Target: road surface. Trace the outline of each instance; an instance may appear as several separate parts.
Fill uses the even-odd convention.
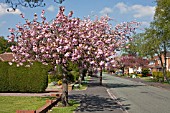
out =
[[[103,75],[103,84],[106,85],[108,93],[113,97],[115,98],[116,97],[118,101],[122,104],[123,108],[126,109],[127,113],[170,113],[170,91],[164,89],[146,85],[142,83],[138,82],[132,81],[125,79],[113,76],[114,75],[104,74]]]

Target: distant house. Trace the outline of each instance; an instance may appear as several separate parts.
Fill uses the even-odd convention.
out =
[[[13,54],[14,53],[2,53],[4,54],[0,54],[0,61],[12,61],[14,57]]]
[[[161,71],[162,69],[161,62],[158,56],[154,56],[150,61],[149,66],[151,68],[152,72],[157,71]],[[170,71],[170,52],[167,52],[166,56],[166,60],[167,64],[166,65],[166,70],[169,71]],[[161,56],[163,61],[164,63],[165,61],[163,55]]]

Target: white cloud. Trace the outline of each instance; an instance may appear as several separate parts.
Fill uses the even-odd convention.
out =
[[[135,5],[133,5],[130,9],[135,12],[134,17],[137,18],[148,16],[154,17],[152,16],[154,16],[155,8],[156,7],[149,6]]]
[[[113,10],[111,8],[107,7],[106,7],[100,11],[100,14],[105,15],[106,15],[113,12]]]
[[[121,13],[126,13],[128,10],[128,6],[122,2],[120,2],[116,4],[115,7],[119,9]]]
[[[7,4],[1,3],[0,4],[0,16],[8,14],[21,14],[21,11],[18,9],[17,8],[14,12],[11,7],[10,9]],[[9,12],[6,10],[9,9]]]
[[[46,9],[51,12],[55,11],[55,7],[52,5],[51,5]]]
[[[150,6],[136,5],[129,6],[122,2],[119,3],[114,6],[119,9],[121,13],[132,13],[134,18],[149,17],[151,17],[151,19],[154,15],[155,11],[155,7],[154,6]]]

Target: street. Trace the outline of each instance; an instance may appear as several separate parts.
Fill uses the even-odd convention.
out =
[[[129,113],[170,113],[170,91],[164,89],[146,85],[142,83],[133,81],[113,76],[115,75],[103,74],[103,83],[107,88],[107,90],[110,95],[115,98],[116,97],[117,99],[123,107]]]

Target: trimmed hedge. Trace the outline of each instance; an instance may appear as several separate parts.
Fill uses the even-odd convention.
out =
[[[30,67],[25,67],[23,66],[17,67],[16,64],[14,64],[10,66],[8,63],[9,62],[0,62],[0,92],[44,92],[47,87],[48,83],[48,71],[50,68],[50,66],[46,66],[40,63],[36,62]]]

